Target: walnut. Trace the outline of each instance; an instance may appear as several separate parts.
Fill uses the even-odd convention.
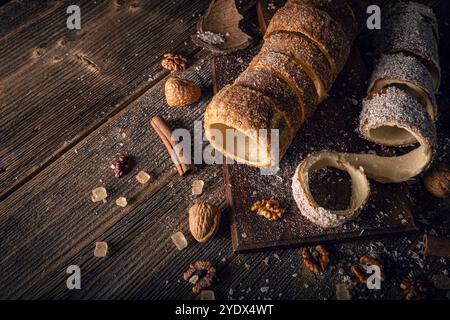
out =
[[[255,202],[252,206],[250,210],[254,212],[257,212],[257,214],[262,216],[269,220],[277,220],[281,218],[283,216],[285,209],[280,207],[278,200],[274,198],[272,198],[268,200],[259,200]]]
[[[317,259],[319,260],[320,264],[322,270],[325,271],[330,261],[329,256],[329,254],[325,247],[322,245],[317,245],[315,248],[314,252],[313,250],[313,256]]]
[[[353,266],[352,265],[351,270],[354,274],[358,282],[362,284],[367,284],[368,276],[369,276],[366,272],[367,267],[371,265],[374,265],[380,268],[380,277],[383,282],[385,280],[385,276],[384,269],[380,262],[369,256],[365,255],[360,257],[359,262],[359,266]]]
[[[200,293],[204,289],[209,288],[213,283],[216,274],[216,270],[213,266],[211,262],[203,260],[198,260],[189,266],[188,270],[183,273],[184,280],[189,282],[194,285],[192,289],[193,293],[196,294]]]
[[[193,82],[189,80],[176,77],[170,77],[165,84],[165,94],[166,100],[168,105],[172,107],[185,106],[193,103],[198,101],[201,97],[202,93],[200,87]]]
[[[203,242],[207,241],[213,237],[217,231],[219,227],[221,219],[221,213],[220,209],[216,206],[212,204],[205,202],[200,202],[192,205],[189,210],[189,226],[191,233],[195,239],[199,242]]]
[[[402,295],[403,299],[408,300],[421,300],[426,298],[428,291],[428,289],[426,283],[420,280],[416,280],[411,278],[406,278],[401,282],[400,287],[403,291]]]
[[[317,245],[312,251],[312,254],[307,247],[303,247],[301,252],[304,264],[310,270],[315,273],[325,272],[330,260],[329,258],[329,254],[325,247],[321,245]]]
[[[161,64],[163,68],[172,72],[175,71],[182,71],[186,69],[187,67],[187,60],[180,55],[181,54],[176,54],[166,53],[165,55],[164,53],[164,58],[161,63]]]
[[[424,179],[424,184],[427,190],[434,196],[438,198],[447,198],[450,194],[450,168],[445,165],[441,165],[428,172]]]
[[[351,270],[355,276],[358,282],[362,284],[367,284],[368,279],[368,275],[359,267],[357,266],[353,266],[352,265]]]
[[[369,256],[365,255],[361,257],[359,261],[361,266],[365,269],[367,269],[368,266],[373,265],[374,265],[380,268],[380,277],[384,282],[385,278],[384,267],[382,266],[380,262]]]

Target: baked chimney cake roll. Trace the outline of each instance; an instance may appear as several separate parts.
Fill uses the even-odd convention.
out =
[[[314,111],[319,103],[324,100],[329,89],[347,60],[351,45],[357,33],[358,27],[354,12],[348,1],[342,0],[331,1],[325,0],[288,0],[285,6],[279,9],[270,22],[264,37],[265,41],[259,54],[254,57],[249,66],[235,81],[218,92],[206,108],[204,119],[205,134],[212,146],[226,156],[251,166],[266,168],[275,165],[284,155],[301,125]],[[272,129],[278,130],[277,138],[272,135]]]

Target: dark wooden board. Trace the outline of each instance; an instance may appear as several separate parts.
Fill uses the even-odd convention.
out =
[[[280,165],[280,171],[275,175],[266,176],[261,174],[260,170],[243,165],[224,165],[227,201],[233,210],[231,225],[233,248],[236,253],[265,249],[279,248],[342,240],[359,239],[417,230],[411,211],[408,187],[406,183],[398,184],[383,184],[371,182],[371,198],[357,220],[336,228],[325,230],[315,225],[302,216],[292,196],[291,189],[291,179],[299,163],[310,153],[314,151],[329,150],[354,153],[375,152],[379,154],[388,154],[393,151],[371,143],[358,136],[357,129],[360,110],[360,101],[365,95],[367,75],[366,67],[358,49],[354,47],[349,58],[349,62],[334,84],[326,101],[319,106],[314,114],[301,128]],[[258,51],[256,46],[253,50],[215,59],[212,65],[216,90],[233,81]],[[280,221],[271,222],[250,212],[249,209],[255,201],[272,197],[278,198],[287,210],[284,217]],[[339,197],[348,197],[348,189],[336,183],[324,180],[319,187],[318,194],[335,194]]]

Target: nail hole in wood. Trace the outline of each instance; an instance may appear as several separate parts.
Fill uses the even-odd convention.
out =
[[[87,56],[83,54],[79,53],[78,53],[75,55],[77,59],[83,63],[90,69],[94,71],[99,71],[99,68],[97,64],[91,59]]]

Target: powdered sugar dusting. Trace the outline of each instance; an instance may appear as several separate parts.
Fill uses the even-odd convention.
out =
[[[395,54],[387,54],[383,55],[376,61],[373,73],[372,74],[370,82],[369,91],[371,91],[376,83],[381,80],[390,80],[398,83],[407,82],[422,89],[425,93],[430,101],[432,110],[429,110],[433,119],[437,112],[436,102],[432,80],[430,73],[426,67],[415,57],[406,55],[402,53]],[[421,92],[416,93],[420,96]],[[412,90],[416,90],[413,86]]]
[[[435,83],[435,89],[438,85],[440,80],[440,68],[437,41],[432,28],[428,23],[424,22],[420,14],[415,12],[408,12],[400,15],[386,16],[384,24],[375,43],[379,54],[380,53],[407,52],[421,58],[429,70]]]

